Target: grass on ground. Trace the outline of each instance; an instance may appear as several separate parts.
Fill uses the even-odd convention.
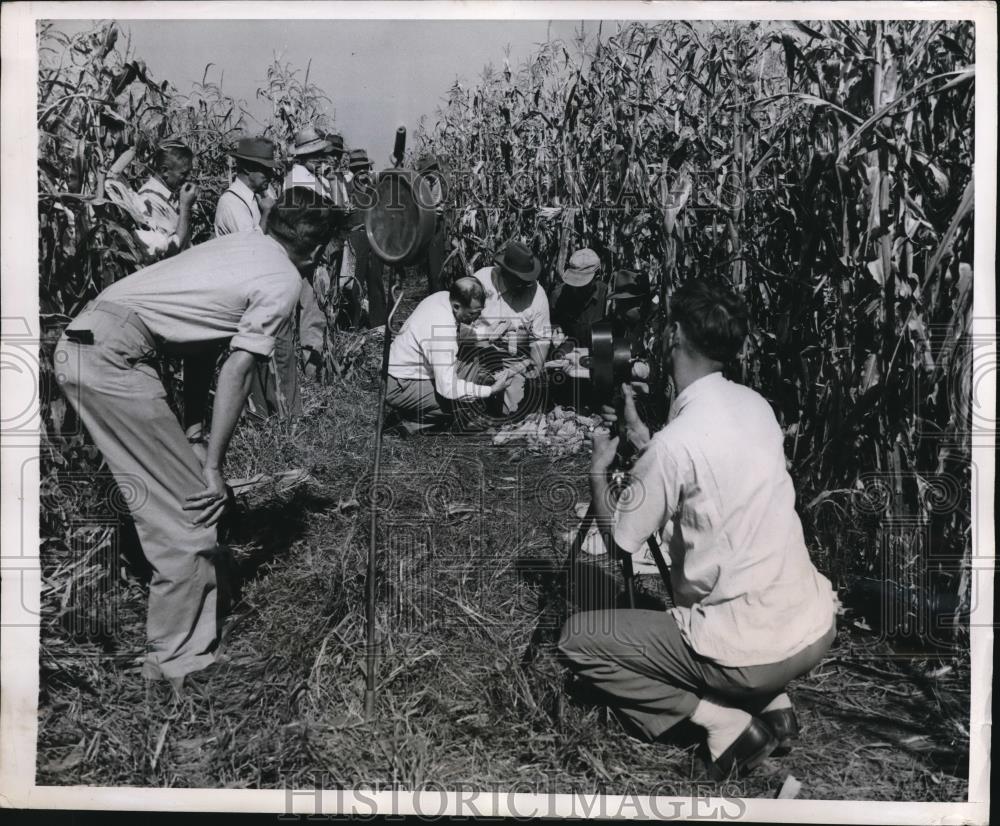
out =
[[[246,421],[235,438],[228,469],[230,478],[303,467],[312,480],[290,491],[257,491],[228,528],[242,579],[242,599],[227,627],[227,659],[193,677],[187,696],[175,701],[165,683],[146,685],[140,674],[144,635],[145,587],[132,570],[106,595],[118,633],[98,639],[72,634],[56,620],[67,596],[43,587],[38,784],[253,788],[386,786],[528,791],[685,794],[709,788],[693,742],[654,746],[632,738],[613,715],[569,680],[554,656],[553,643],[567,611],[564,534],[574,526],[573,506],[586,498],[586,457],[551,460],[477,436],[440,436],[384,441],[379,543],[378,602],[379,671],[376,720],[363,720],[365,567],[368,541],[368,476],[372,454],[380,338],[372,335],[350,377],[329,387],[304,386],[304,416],[291,428]],[[774,796],[789,772],[802,782],[801,798],[958,801],[967,798],[969,677],[966,656],[899,655],[846,622],[829,656],[813,673],[790,688],[804,733],[789,757],[768,760],[749,780],[713,789],[746,797]],[[589,582],[577,591],[591,606],[614,597],[614,574],[600,558],[588,559]],[[647,581],[641,597],[654,602],[659,591]]]

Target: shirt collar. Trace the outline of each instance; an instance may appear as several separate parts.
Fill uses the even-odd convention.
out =
[[[230,188],[235,194],[252,205],[255,200],[255,196],[250,187],[238,178],[236,178],[231,185]]]
[[[694,381],[683,390],[674,400],[671,406],[668,419],[672,420],[678,416],[692,401],[720,387],[726,380],[720,371],[715,371]]]
[[[162,181],[155,175],[149,178],[142,186],[141,191],[150,191],[155,193],[167,201],[171,201],[176,197]]]

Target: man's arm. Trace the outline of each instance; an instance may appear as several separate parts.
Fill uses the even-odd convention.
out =
[[[590,472],[590,483],[595,520],[602,536],[609,538],[613,525],[614,506],[610,499],[608,479],[608,471],[615,459],[619,440],[617,436],[612,438],[610,433],[599,428],[592,434],[592,452]],[[610,543],[606,541],[607,546],[611,547]]]
[[[204,441],[204,426],[208,395],[212,382],[218,350],[213,347],[203,353],[185,357],[183,361],[183,401],[185,434],[191,442]],[[195,450],[203,464],[206,458],[205,448]]]
[[[222,470],[228,445],[250,390],[252,373],[256,357],[248,351],[233,349],[224,363],[219,376],[216,392],[206,461],[203,471],[206,488],[188,497],[184,509],[203,511],[194,520],[196,525],[214,525],[221,516],[227,502],[227,492]]]

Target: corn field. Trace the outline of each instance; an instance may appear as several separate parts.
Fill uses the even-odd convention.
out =
[[[621,25],[612,36],[547,43],[520,69],[488,67],[476,86],[453,85],[432,126],[424,122],[420,141],[448,165],[452,274],[484,265],[508,237],[529,241],[552,280],[575,248],[590,247],[601,256],[604,274],[620,267],[648,271],[663,311],[673,288],[687,278],[724,277],[745,297],[751,309],[753,330],[735,374],[770,399],[781,421],[810,539],[836,577],[868,573],[896,581],[903,588],[946,588],[967,598],[968,581],[960,572],[970,550],[969,371],[962,340],[972,316],[974,40],[972,24],[950,22],[691,23]]]
[[[446,168],[451,276],[480,267],[511,237],[527,241],[542,259],[550,286],[573,250],[587,245],[601,256],[604,274],[620,267],[648,271],[659,304],[646,338],[655,343],[673,288],[686,278],[723,277],[746,297],[754,327],[734,374],[770,399],[781,421],[809,542],[839,586],[855,575],[891,580],[904,589],[943,589],[967,602],[970,544],[970,375],[966,342],[972,307],[974,35],[971,23],[920,21],[786,23],[656,23],[604,25],[597,38],[545,42],[521,67],[487,68],[476,85],[455,84],[417,134],[418,151],[438,154]],[[311,77],[275,56],[257,97],[270,109],[266,123],[254,123],[240,102],[226,95],[210,64],[187,95],[152,76],[116,23],[103,23],[71,37],[44,23],[39,28],[39,243],[43,392],[43,537],[53,551],[78,544],[76,520],[98,504],[66,479],[99,477],[100,460],[54,388],[50,352],[61,329],[100,289],[146,263],[134,222],[105,193],[106,180],[116,173],[134,187],[149,175],[153,150],[166,137],[191,145],[200,192],[192,242],[210,238],[214,203],[231,179],[227,150],[240,134],[266,134],[283,150],[296,129],[310,122],[329,128],[333,100]],[[119,169],[128,149],[135,149],[134,163]]]
[[[152,261],[140,239],[141,221],[109,193],[114,179],[135,190],[151,175],[155,148],[166,139],[180,140],[192,149],[195,159],[191,180],[200,188],[193,214],[192,244],[212,238],[215,203],[232,181],[231,159],[226,153],[243,134],[262,134],[274,139],[281,156],[296,129],[307,123],[328,124],[327,95],[293,66],[276,58],[266,71],[266,82],[257,95],[270,109],[265,123],[255,123],[242,104],[225,93],[209,62],[200,80],[185,95],[165,80],[155,79],[143,61],[134,55],[127,30],[109,21],[70,36],[48,21],[38,26],[39,80],[38,90],[39,288],[42,339],[40,357],[41,386],[42,536],[47,559],[53,562],[48,588],[61,590],[61,620],[101,628],[101,617],[74,617],[75,606],[98,611],[102,600],[90,598],[107,587],[107,578],[118,575],[111,530],[93,530],[91,523],[127,514],[127,501],[119,499],[98,455],[56,386],[51,355],[62,329],[100,290]],[[165,359],[160,366],[176,408],[180,403],[179,360]],[[70,550],[83,551],[82,559]]]

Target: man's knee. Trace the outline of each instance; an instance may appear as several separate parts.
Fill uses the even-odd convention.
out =
[[[570,662],[577,662],[589,657],[594,653],[602,649],[602,630],[606,624],[602,615],[606,612],[596,611],[574,613],[564,623],[557,644],[557,648],[564,658]]]

